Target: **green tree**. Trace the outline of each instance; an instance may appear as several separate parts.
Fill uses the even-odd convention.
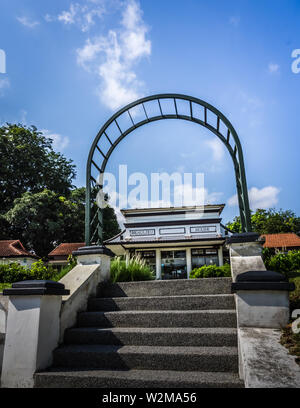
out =
[[[46,189],[41,192],[36,193],[26,192],[21,197],[16,199],[12,208],[4,215],[0,219],[0,224],[3,228],[0,232],[0,239],[20,239],[27,249],[33,249],[39,256],[46,257],[51,250],[57,245],[63,242],[84,242],[85,214],[85,188],[83,187],[71,191],[68,197],[56,193]],[[108,206],[103,210],[104,230],[104,239],[108,239],[120,232],[114,209]]]
[[[260,234],[284,233],[289,232],[300,233],[300,217],[297,217],[295,213],[290,210],[281,210],[277,211],[273,208],[267,210],[263,209],[257,209],[251,216],[252,230]],[[226,224],[226,226],[234,232],[241,232],[241,226],[240,217],[238,216],[233,219],[233,221]]]
[[[10,209],[15,199],[20,197],[25,192],[37,193],[47,189],[59,194],[68,195],[72,187],[72,180],[75,175],[75,166],[61,154],[54,151],[52,147],[52,140],[46,137],[33,126],[27,127],[20,124],[6,124],[0,128],[0,155],[1,159],[0,164],[0,214],[4,213]]]

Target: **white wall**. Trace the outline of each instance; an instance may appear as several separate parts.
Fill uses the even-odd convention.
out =
[[[38,259],[35,259],[30,257],[26,257],[22,258],[22,257],[20,258],[0,258],[0,264],[18,263],[22,266],[26,266],[31,267],[31,266],[33,263],[38,261]]]

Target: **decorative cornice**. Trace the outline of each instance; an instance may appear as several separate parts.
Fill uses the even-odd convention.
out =
[[[217,218],[215,219],[191,220],[187,220],[161,221],[146,222],[134,223],[124,223],[124,226],[127,228],[151,227],[155,227],[166,226],[190,225],[209,224],[211,224],[220,223],[221,219]]]

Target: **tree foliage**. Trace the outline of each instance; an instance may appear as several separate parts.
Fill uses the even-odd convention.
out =
[[[8,237],[11,239],[19,239],[27,248],[32,249],[40,256],[45,257],[54,247],[63,242],[84,242],[85,216],[85,188],[72,189],[67,197],[46,189],[41,192],[37,193],[26,192],[19,198],[15,200],[13,206],[2,218],[6,224],[6,229],[0,231],[0,239],[4,239]],[[113,208],[107,207],[103,211],[103,216],[105,228],[104,233],[104,239],[107,239],[117,234],[120,230]]]
[[[33,126],[29,127],[13,124],[6,124],[0,128],[0,152],[1,156],[0,167],[0,239],[20,239],[27,249],[34,250],[37,255],[44,257],[57,245],[63,242],[84,242],[85,216],[85,188],[74,188],[72,181],[76,174],[73,162],[67,159],[61,154],[54,151],[52,147],[52,140],[46,137]],[[108,206],[103,211],[104,231],[103,238],[108,239],[120,232],[114,209]]]
[[[281,210],[277,211],[272,208],[267,210],[263,209],[257,209],[251,216],[252,230],[260,234],[285,233],[289,232],[300,233],[300,217],[297,217],[295,213],[290,210]],[[236,216],[233,221],[226,224],[227,227],[236,233],[241,232],[241,226],[240,217]]]
[[[54,151],[52,147],[52,140],[46,137],[33,126],[29,127],[13,124],[6,124],[0,128],[0,155],[1,159],[0,164],[0,213],[3,213],[10,209],[15,199],[20,197],[25,192],[37,193],[47,189],[59,194],[68,195],[72,187],[72,180],[75,175],[75,166],[61,154]]]

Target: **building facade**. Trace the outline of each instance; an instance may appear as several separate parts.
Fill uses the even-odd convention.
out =
[[[286,253],[291,250],[300,250],[300,237],[294,233],[279,233],[275,234],[265,234],[261,236],[265,238],[265,242],[263,246],[265,248],[269,248],[274,253],[276,253],[281,252]]]
[[[125,255],[128,260],[131,255],[139,255],[145,259],[155,272],[157,279],[187,279],[192,269],[205,265],[223,265],[224,259],[228,261],[228,254],[224,246],[226,236],[231,234],[221,222],[220,216],[224,208],[224,204],[217,205],[206,205],[200,209],[194,206],[186,207],[132,209],[120,210],[125,218],[124,229],[120,234],[104,242],[105,246],[117,255]]]
[[[85,245],[84,241],[80,243],[62,243],[49,253],[48,256],[49,259],[48,264],[58,268],[59,269],[68,264],[68,259],[71,254],[72,256],[72,252],[77,250],[81,247],[85,246]]]
[[[3,264],[15,263],[16,262],[23,266],[31,268],[32,263],[37,262],[39,257],[25,249],[20,240],[2,240],[0,243],[0,263]]]

